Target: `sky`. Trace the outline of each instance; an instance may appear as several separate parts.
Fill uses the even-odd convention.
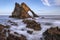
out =
[[[25,2],[30,8],[31,9],[37,14],[40,15],[60,15],[60,0],[0,0],[0,15],[11,15],[13,11],[15,6],[15,2],[19,3],[20,4],[23,2]]]

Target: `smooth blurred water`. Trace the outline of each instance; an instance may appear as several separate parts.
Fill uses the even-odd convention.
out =
[[[44,36],[42,35],[43,33],[44,32],[48,29],[52,27],[54,27],[58,26],[60,29],[60,16],[56,15],[41,15],[40,17],[33,19],[29,18],[29,20],[34,20],[39,23],[41,24],[41,30],[37,31],[36,31],[32,29],[26,28],[26,23],[25,25],[22,21],[22,19],[9,18],[9,16],[8,15],[4,15],[2,16],[1,14],[0,19],[0,24],[8,25],[12,26],[10,28],[11,32],[9,33],[14,34],[14,32],[17,32],[18,34],[22,34],[26,36],[28,40],[41,40],[39,39]],[[10,25],[12,24],[7,21],[10,20],[13,22],[17,23],[18,25],[19,26],[12,25]],[[28,30],[34,31],[33,32],[32,34],[28,34],[27,31]],[[23,29],[24,29],[24,31],[20,30]],[[45,18],[42,18],[43,17]]]

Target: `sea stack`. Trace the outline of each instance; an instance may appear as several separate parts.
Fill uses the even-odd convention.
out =
[[[19,3],[15,3],[15,6],[14,11],[13,11],[11,16],[9,17],[16,18],[24,19],[27,18],[32,18],[28,13],[29,10],[33,15],[33,17],[40,17],[34,13],[24,2],[22,4],[21,2],[21,6]]]

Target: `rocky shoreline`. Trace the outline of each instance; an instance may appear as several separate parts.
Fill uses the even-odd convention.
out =
[[[35,17],[40,17],[37,15],[25,3],[23,3],[20,5],[21,4],[15,3],[15,8],[14,11],[12,12],[12,15],[10,16],[11,18],[19,18],[19,19],[22,19],[22,22],[25,24],[26,24],[24,25],[26,28],[25,29],[20,29],[20,27],[18,26],[18,24],[17,24],[18,22],[17,23],[10,20],[6,21],[11,24],[9,25],[4,26],[4,25],[0,24],[0,40],[28,40],[29,35],[31,38],[29,38],[29,40],[60,40],[60,28],[57,27],[54,27],[54,28],[52,27],[48,29],[45,32],[43,32],[43,37],[42,38],[40,37],[41,35],[39,34],[42,29],[42,27],[41,24],[35,21],[35,19],[33,19],[33,18],[35,18]],[[28,14],[28,11],[31,11],[33,15],[33,17]],[[27,35],[19,34],[22,33],[23,30],[24,34],[27,33]],[[9,28],[13,28],[14,27],[15,30],[14,31]],[[27,18],[32,18],[33,20],[29,20]],[[52,25],[47,23],[46,25]],[[16,30],[18,30],[19,29],[19,31],[16,32]],[[13,25],[13,26],[10,26],[10,25]],[[27,29],[30,29],[30,30],[27,30]],[[36,37],[38,35],[38,37]],[[18,28],[18,29],[15,29]],[[35,33],[37,33],[35,34]],[[25,25],[26,25],[26,26]],[[23,26],[22,26],[23,27]],[[20,31],[21,31],[21,32]],[[18,32],[19,32],[19,33]],[[39,32],[39,33],[38,33]],[[32,38],[33,37],[33,38]]]
[[[12,31],[8,29],[12,26],[5,26],[1,24],[0,25],[0,40],[27,40],[26,36],[25,36],[21,34],[16,33],[18,32],[14,32],[14,34],[9,33]],[[40,25],[41,24],[39,24],[33,20],[24,20],[22,21],[28,25],[25,27],[30,28],[34,30],[38,30],[37,31],[41,30]],[[33,32],[34,31],[27,30],[27,33],[32,34]],[[17,26],[16,23],[13,22],[9,20],[8,22],[13,23],[13,25]],[[24,31],[23,28],[22,30]],[[32,24],[33,24],[33,25],[32,26]]]
[[[1,24],[0,25],[0,40],[28,40],[26,36],[22,34],[17,34],[19,33],[15,32],[12,34],[11,35],[11,30],[9,30],[10,26],[5,26]],[[42,40],[60,40],[60,28],[56,27],[52,27],[48,29],[43,33],[43,37],[39,39]],[[32,20],[23,20],[23,22],[27,24],[26,27],[26,28],[30,28],[36,31],[40,31],[41,30],[41,26],[36,22]],[[27,29],[27,33],[32,34],[33,32],[34,31],[28,30]],[[21,30],[24,31],[24,29]],[[12,21],[12,23],[13,23],[13,22]],[[32,24],[33,24],[33,25],[32,26]]]

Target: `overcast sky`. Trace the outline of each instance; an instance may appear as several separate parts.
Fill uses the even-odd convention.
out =
[[[20,5],[23,1],[24,2],[37,14],[40,15],[60,15],[60,0],[0,0],[0,15],[11,15],[13,11],[15,6],[15,2],[19,3]]]

